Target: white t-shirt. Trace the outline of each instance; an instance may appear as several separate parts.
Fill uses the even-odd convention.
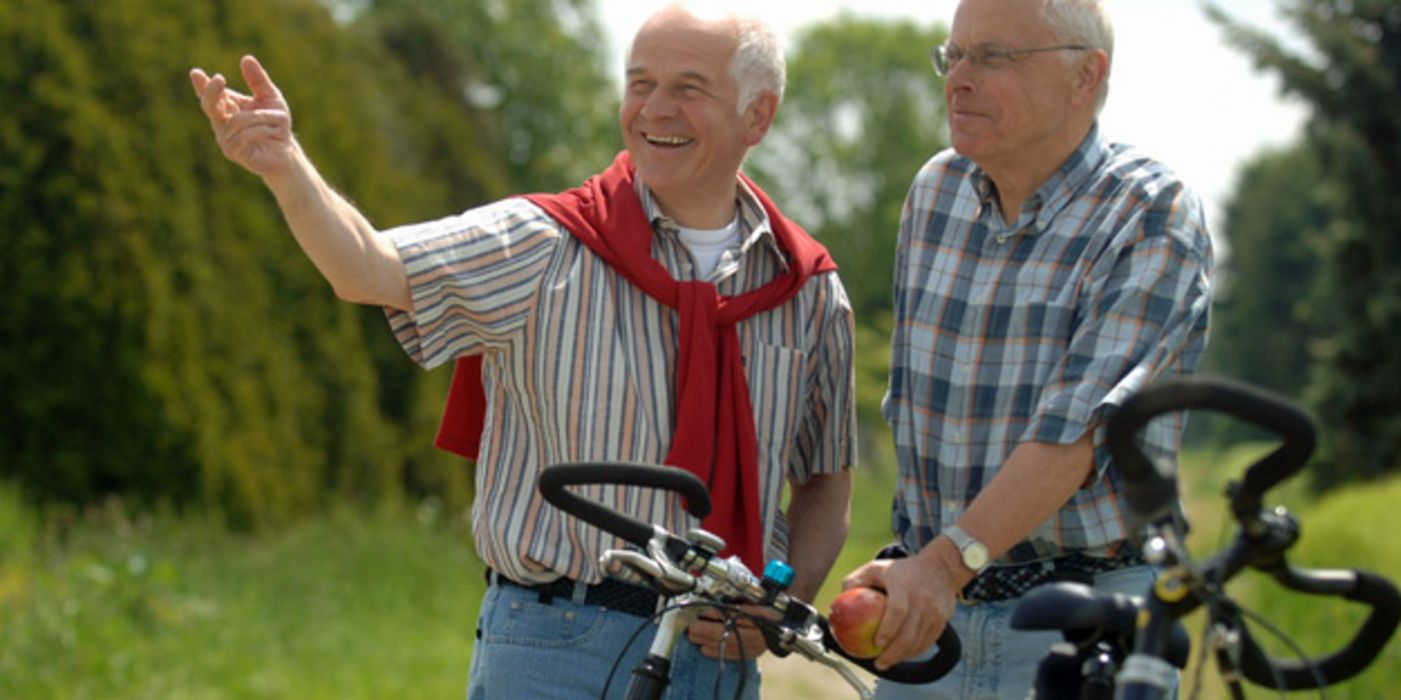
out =
[[[740,221],[737,212],[736,217],[724,227],[719,229],[696,229],[678,226],[680,239],[690,252],[699,271],[698,279],[707,279],[715,269],[725,251],[738,245],[740,238]]]

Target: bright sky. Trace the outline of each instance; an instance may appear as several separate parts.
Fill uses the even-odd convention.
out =
[[[1255,72],[1244,54],[1225,45],[1219,28],[1207,19],[1196,0],[1106,0],[1115,24],[1116,43],[1110,95],[1101,117],[1102,130],[1110,140],[1131,143],[1173,167],[1204,200],[1213,229],[1219,228],[1221,210],[1233,187],[1237,166],[1267,146],[1287,145],[1298,136],[1306,111],[1297,102],[1280,99],[1277,80],[1271,75]],[[844,11],[859,17],[907,18],[922,24],[949,24],[958,0],[801,0],[797,1],[711,0],[705,4],[722,11],[741,10],[761,17],[789,42],[796,28],[832,17]],[[621,74],[622,55],[640,23],[665,2],[661,0],[598,0],[617,73]],[[1219,2],[1235,17],[1278,36],[1295,36],[1277,14],[1275,0],[1227,0]],[[911,51],[926,52],[929,47],[911,47]]]

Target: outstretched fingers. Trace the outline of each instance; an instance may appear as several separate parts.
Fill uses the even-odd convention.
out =
[[[249,88],[255,100],[281,100],[281,94],[267,72],[256,58],[250,54],[243,56],[240,62],[240,67],[243,77]]]
[[[191,73],[191,79],[201,103],[202,109],[216,128],[226,123],[251,103],[251,98],[228,88],[226,80],[222,74],[207,76],[199,69],[193,69]]]
[[[217,73],[210,75],[200,68],[192,68],[188,75],[220,147],[227,158],[254,173],[265,177],[285,171],[296,163],[296,148],[292,133],[291,115],[281,94],[257,60],[251,56],[244,56],[240,63],[240,70],[253,94],[244,94],[229,88],[226,77]]]

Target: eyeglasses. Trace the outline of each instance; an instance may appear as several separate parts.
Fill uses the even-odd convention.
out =
[[[967,58],[972,65],[987,70],[998,70],[1006,68],[1012,63],[1028,55],[1037,53],[1067,50],[1092,50],[1090,46],[1074,44],[1020,49],[999,49],[981,46],[966,50],[954,45],[946,44],[934,47],[931,53],[931,60],[935,73],[941,77],[947,77],[954,65]]]

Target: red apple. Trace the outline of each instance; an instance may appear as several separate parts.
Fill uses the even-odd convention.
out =
[[[834,599],[828,619],[833,635],[842,648],[853,657],[864,659],[876,658],[884,649],[876,645],[875,636],[886,606],[886,595],[879,590],[867,587],[856,587],[843,592]]]

